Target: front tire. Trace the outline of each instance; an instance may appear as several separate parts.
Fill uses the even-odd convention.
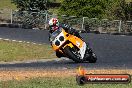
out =
[[[61,52],[57,51],[56,52],[56,56],[59,58],[64,57],[64,56]]]
[[[68,46],[67,45],[64,49],[64,51],[67,56],[67,57],[71,59],[77,63],[79,63],[83,62],[83,59],[81,59],[81,56],[76,49],[72,48]]]

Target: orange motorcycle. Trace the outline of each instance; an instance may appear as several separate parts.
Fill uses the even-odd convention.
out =
[[[91,63],[95,63],[97,59],[96,55],[93,52],[83,40],[77,37],[66,32],[63,28],[59,28],[59,29],[55,31],[50,35],[50,39],[51,45],[54,51],[56,51],[56,55],[58,58],[63,57],[67,57],[78,63],[82,62],[86,62],[87,61]]]

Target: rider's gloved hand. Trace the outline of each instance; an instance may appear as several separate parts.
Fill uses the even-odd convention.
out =
[[[76,30],[72,28],[69,28],[69,33],[74,35],[76,32]]]

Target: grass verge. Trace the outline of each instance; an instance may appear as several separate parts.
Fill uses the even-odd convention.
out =
[[[17,80],[10,81],[0,82],[0,88],[131,88],[132,84],[132,83],[126,84],[86,84],[82,86],[77,85],[76,80],[76,78],[74,77],[65,77],[59,78],[61,77],[57,78],[59,77],[45,77],[43,78],[34,78],[22,81],[15,81]]]
[[[16,61],[31,60],[42,59],[46,59],[55,58],[55,56],[54,52],[51,47],[50,45],[45,44],[41,45],[37,45],[33,44],[22,43],[7,41],[0,40],[0,61],[8,62],[12,61]]]

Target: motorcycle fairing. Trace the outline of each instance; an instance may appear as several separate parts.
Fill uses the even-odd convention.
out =
[[[69,34],[65,32],[66,31],[62,29],[62,30],[56,37],[52,42],[53,49],[56,50],[60,48],[62,44],[63,45],[67,40],[71,42],[72,43],[67,44],[66,47],[67,45],[70,46],[72,48],[74,44],[76,47],[78,47],[79,51],[78,50],[78,54],[79,52],[83,60],[85,54],[86,48],[86,43],[79,38],[73,35],[71,35],[67,37],[66,34]],[[64,40],[62,41],[59,40],[61,39],[59,39],[62,35],[64,38]],[[57,41],[58,41],[61,43],[57,46],[55,43]],[[73,44],[73,45],[72,46],[72,44]],[[65,46],[64,45],[64,47],[65,47]]]
[[[53,42],[52,40],[52,45],[54,50],[60,49],[59,48],[67,39],[68,38],[64,35],[66,35],[63,29],[62,31],[54,40]],[[60,45],[58,46],[55,45],[55,42],[58,41],[60,42]],[[62,40],[61,42],[59,39],[62,35],[64,38],[63,42]]]
[[[81,55],[82,59],[83,59],[85,54],[86,48],[86,44],[85,41],[79,51]]]
[[[73,43],[73,44],[79,48],[79,52],[81,55],[82,59],[83,59],[85,54],[86,48],[86,43],[84,42],[79,38],[73,35],[70,35],[73,37],[69,38],[69,41]]]

